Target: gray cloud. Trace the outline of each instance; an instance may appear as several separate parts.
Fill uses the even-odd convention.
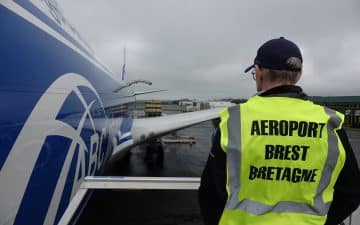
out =
[[[252,62],[258,47],[268,39],[284,36],[298,43],[304,54],[304,73],[300,83],[308,94],[315,95],[360,95],[360,37],[359,20],[360,2],[356,0],[335,1],[337,0],[304,1],[290,0],[258,1],[216,0],[154,0],[142,1],[138,0],[96,1],[76,0],[78,1],[63,0],[59,3],[68,19],[79,31],[93,48],[96,54],[116,73],[120,73],[123,47],[127,46],[127,79],[141,78],[152,80],[154,84],[151,89],[169,89],[166,93],[149,95],[149,98],[167,98],[186,97],[195,98],[248,97],[255,93],[255,84],[251,77],[243,74],[243,70]],[[138,89],[150,89],[139,85]]]

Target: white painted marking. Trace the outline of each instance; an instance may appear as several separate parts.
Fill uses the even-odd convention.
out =
[[[55,135],[67,137],[80,145],[82,149],[86,149],[86,145],[76,130],[66,123],[56,120],[56,117],[66,99],[71,92],[79,86],[85,86],[92,90],[96,95],[103,108],[103,105],[94,87],[83,77],[77,74],[65,74],[56,80],[46,91],[42,96],[36,105],[25,123],[16,140],[0,172],[0,182],[2,186],[0,190],[0,200],[1,204],[0,211],[0,224],[13,224],[32,173],[45,140],[50,135]],[[47,217],[55,217],[58,206],[57,201],[53,200],[62,194],[66,175],[71,162],[70,150],[64,164],[54,195],[52,202],[51,212]],[[63,94],[50,94],[60,88],[67,91]]]
[[[130,132],[125,133],[121,135],[120,130],[118,134],[119,138],[119,141],[121,141],[121,140],[130,136],[131,136],[132,133]]]
[[[75,150],[79,140],[73,139],[67,155],[62,169],[49,207],[47,213],[44,224],[49,225],[54,224],[55,219],[59,206],[65,185],[67,176],[68,175],[72,159],[74,156]],[[90,116],[90,109],[94,102],[95,101],[91,102],[88,106],[84,98],[80,92],[77,86],[73,86],[72,88],[77,96],[80,100],[85,110],[85,111],[80,121],[78,128],[76,132],[80,136],[82,130],[87,117],[89,116],[91,123],[94,134],[96,132],[95,125],[91,116]],[[82,166],[82,177],[84,177],[88,174],[85,174],[85,164],[80,162],[84,160],[85,155],[84,151],[89,151],[86,146],[79,147],[78,155],[78,159],[76,168],[76,172],[74,178],[74,182],[72,187],[71,198],[73,197],[76,191],[80,184],[77,182],[80,166]],[[100,98],[95,89],[88,81],[86,86],[90,88],[97,96],[98,100],[101,104],[102,108],[104,108]]]

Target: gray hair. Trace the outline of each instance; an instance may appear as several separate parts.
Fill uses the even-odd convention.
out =
[[[294,84],[296,83],[298,79],[301,74],[301,71],[293,71],[279,70],[275,70],[263,68],[263,71],[266,79],[271,82],[278,82]]]

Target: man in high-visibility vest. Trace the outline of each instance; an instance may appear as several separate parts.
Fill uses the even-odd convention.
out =
[[[258,50],[253,64],[245,72],[252,70],[258,93],[245,103],[225,109],[220,114],[221,121],[218,128],[214,133],[212,149],[202,176],[199,192],[200,209],[206,225],[290,225],[338,225],[358,207],[360,202],[360,174],[356,159],[346,134],[342,127],[344,116],[340,113],[331,109],[317,105],[310,101],[300,87],[295,85],[301,76],[303,59],[299,47],[294,43],[282,37],[265,42]]]

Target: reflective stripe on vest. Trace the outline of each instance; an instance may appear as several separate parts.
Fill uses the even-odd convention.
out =
[[[341,143],[338,143],[338,138],[335,130],[341,126],[343,120],[335,111],[325,108],[325,112],[324,115],[329,115],[329,120],[327,124],[327,131],[328,153],[325,162],[325,166],[322,171],[320,179],[314,199],[314,204],[312,205],[305,203],[290,201],[280,201],[273,205],[270,205],[249,199],[243,199],[239,201],[241,186],[241,162],[242,156],[241,149],[242,145],[241,140],[242,135],[249,135],[247,134],[242,134],[240,108],[239,106],[234,106],[221,113],[222,122],[220,125],[221,133],[221,147],[227,152],[228,184],[228,192],[229,196],[224,210],[242,210],[248,213],[256,215],[262,215],[270,212],[285,213],[283,212],[294,213],[299,213],[323,216],[327,214],[333,196],[327,197],[327,201],[324,201],[323,196],[324,191],[328,188],[332,188],[335,182],[332,178],[333,172],[338,162],[339,154],[340,150],[338,146],[342,147]],[[343,165],[344,156],[341,160]],[[339,171],[337,171],[336,178],[339,172]],[[339,170],[343,167],[341,166]]]

